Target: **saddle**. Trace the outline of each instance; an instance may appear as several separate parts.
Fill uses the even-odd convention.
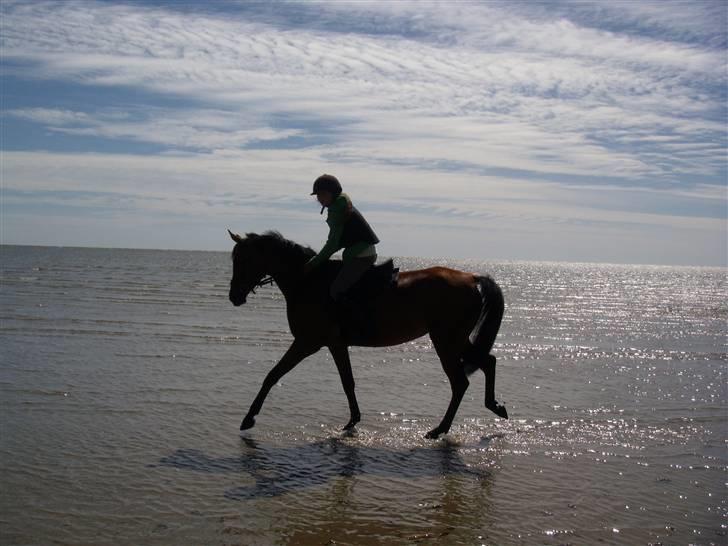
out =
[[[346,294],[348,298],[360,304],[370,301],[376,295],[385,290],[396,286],[398,281],[399,269],[394,267],[393,260],[389,259],[382,263],[371,267],[351,288]]]

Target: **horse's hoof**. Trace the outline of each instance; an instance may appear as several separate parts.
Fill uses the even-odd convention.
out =
[[[441,433],[442,432],[437,429],[434,429],[430,431],[425,435],[426,440],[427,439],[437,439]]]
[[[486,404],[486,408],[490,410],[500,417],[504,419],[508,419],[508,414],[505,406],[500,404],[494,401]]]
[[[355,427],[357,423],[356,421],[350,421],[343,427],[342,431],[349,431],[355,428]]]
[[[242,422],[240,426],[240,431],[246,430],[252,428],[255,424],[255,419],[252,417],[246,417]]]

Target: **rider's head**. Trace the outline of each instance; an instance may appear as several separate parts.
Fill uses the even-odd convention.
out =
[[[324,206],[328,206],[342,193],[342,187],[338,180],[335,176],[328,174],[323,174],[316,179],[313,185],[313,190],[311,195],[316,195],[319,202]]]

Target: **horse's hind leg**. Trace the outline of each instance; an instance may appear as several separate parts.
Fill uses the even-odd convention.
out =
[[[451,348],[446,346],[441,342],[436,342],[433,338],[433,343],[440,359],[444,370],[449,380],[451,387],[451,400],[447,410],[441,422],[437,427],[426,434],[426,438],[436,438],[441,434],[448,432],[464,395],[468,387],[469,383],[465,370],[456,351]]]
[[[495,413],[502,418],[508,419],[508,415],[505,407],[497,402],[495,398],[496,359],[494,356],[489,354],[486,358],[484,364],[480,366],[485,375],[485,407]]]
[[[443,360],[443,367],[448,377],[451,387],[451,400],[447,410],[441,422],[437,427],[426,434],[426,438],[436,438],[440,435],[448,432],[464,395],[468,387],[469,383],[465,372],[457,359],[453,359],[446,362]]]

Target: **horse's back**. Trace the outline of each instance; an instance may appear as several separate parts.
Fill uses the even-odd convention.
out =
[[[378,327],[378,334],[372,345],[388,345],[410,341],[430,332],[439,325],[445,325],[457,320],[476,322],[478,314],[480,302],[475,275],[443,267],[433,267],[425,269],[400,272],[397,284],[393,289],[380,293],[372,304],[374,319]]]
[[[400,272],[397,286],[397,290],[405,293],[410,292],[416,293],[427,292],[431,298],[441,297],[446,298],[451,298],[457,295],[470,299],[477,293],[477,278],[474,274],[439,266],[424,269]]]

